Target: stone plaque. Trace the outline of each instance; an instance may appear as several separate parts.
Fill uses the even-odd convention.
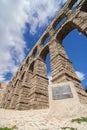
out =
[[[60,100],[69,98],[73,98],[73,95],[71,91],[70,85],[64,85],[62,86],[53,87],[52,90],[52,99],[55,100]]]

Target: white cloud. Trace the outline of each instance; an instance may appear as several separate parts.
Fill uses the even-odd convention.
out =
[[[85,74],[81,72],[77,71],[76,72],[76,73],[78,77],[81,81],[85,79]]]
[[[26,19],[27,21],[27,16],[25,12],[24,11],[26,2],[25,4],[23,1],[13,0],[1,0],[0,3],[0,82],[6,81],[5,76],[8,72],[13,73],[16,71],[18,65],[23,59],[25,57],[24,50],[26,47],[25,41],[23,39],[23,33],[25,25]]]
[[[24,51],[26,48],[26,43],[24,40],[24,39],[23,35],[26,30],[26,23],[29,23],[30,27],[30,28],[29,32],[32,34],[36,33],[37,26],[38,27],[43,27],[43,26],[48,24],[49,23],[49,19],[55,15],[56,11],[58,11],[59,10],[61,6],[67,0],[31,0],[0,0],[0,82],[6,81],[7,80],[5,76],[9,72],[13,74],[17,69],[18,65],[21,63],[25,56],[25,52]]]
[[[30,26],[31,24],[30,31],[33,35],[33,33],[37,33],[36,32],[37,27],[42,27],[43,25],[47,25],[49,23],[49,19],[55,15],[55,12],[59,10],[61,6],[62,5],[63,5],[66,0],[50,0],[52,1],[48,0],[35,0],[37,1],[33,1],[29,2],[29,6],[30,6],[28,9],[29,22]]]

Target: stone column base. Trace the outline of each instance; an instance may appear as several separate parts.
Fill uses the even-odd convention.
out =
[[[86,114],[87,114],[87,110],[86,112],[84,109],[86,107],[83,107],[83,104],[81,104],[74,85],[72,82],[65,82],[63,83],[57,84],[53,84],[49,85],[49,107],[50,105],[49,118],[50,116],[54,117],[55,116],[60,119],[76,117],[82,116],[84,112],[84,110]],[[87,104],[84,105],[87,106]]]

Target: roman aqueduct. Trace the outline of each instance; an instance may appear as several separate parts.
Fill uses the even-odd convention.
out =
[[[2,103],[2,107],[4,108],[13,109],[25,110],[26,109],[37,109],[46,108],[49,106],[49,102],[48,97],[49,97],[48,92],[48,81],[46,68],[46,64],[45,60],[48,53],[50,54],[50,62],[52,77],[52,84],[60,83],[62,82],[71,81],[74,83],[76,91],[77,91],[80,101],[83,104],[87,104],[87,93],[84,92],[86,91],[83,91],[81,83],[76,74],[72,65],[72,63],[69,59],[66,53],[62,44],[63,39],[73,30],[77,28],[79,32],[83,33],[86,37],[87,35],[87,0],[82,0],[76,8],[74,8],[74,5],[77,0],[67,0],[66,4],[64,6],[48,27],[41,37],[35,45],[29,54],[20,66],[8,84]]]

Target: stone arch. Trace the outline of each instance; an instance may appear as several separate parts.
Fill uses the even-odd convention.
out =
[[[79,6],[81,2],[81,0],[76,0],[76,2],[74,2],[73,7],[72,5],[71,9],[74,10],[79,7]]]
[[[30,65],[28,70],[31,72],[35,71],[34,70],[34,64],[35,62],[34,59]]]
[[[55,25],[54,27],[53,27],[55,31],[57,31],[67,19],[67,17],[65,16],[59,20]]]
[[[67,22],[62,26],[63,27],[59,29],[57,35],[56,34],[56,38],[59,42],[60,40],[62,45],[62,42],[69,33],[75,29],[76,29],[80,32],[87,36],[80,26],[75,23],[71,21]],[[72,81],[74,84],[78,95],[81,102],[84,102],[84,99],[81,94],[84,93],[85,96],[85,94],[82,88],[81,82],[78,78],[73,67],[72,62],[71,64],[68,58],[69,63],[68,61],[67,65],[65,65],[68,71],[69,70],[70,70],[72,74],[71,78],[70,76],[67,76],[67,81]],[[81,91],[81,93],[79,93],[79,88]],[[83,98],[83,101],[81,101],[81,98]],[[71,68],[68,67],[71,66]],[[60,38],[61,36],[61,40]]]
[[[62,26],[58,31],[56,37],[57,40],[61,40],[62,41],[69,33],[70,32],[74,29],[76,28],[75,23],[74,25],[72,21],[67,21],[69,22],[64,22],[66,23],[62,25]]]
[[[49,52],[49,45],[46,45],[42,50],[40,53],[39,57],[44,61],[45,61],[46,57],[46,56]]]
[[[38,53],[38,47],[36,46],[33,50],[32,55],[34,56],[32,57],[36,57]]]
[[[16,87],[19,81],[19,80],[18,78],[15,82],[14,87]]]
[[[21,72],[23,70],[23,66],[21,66],[20,69]]]
[[[40,56],[40,59],[44,62],[46,66],[46,71],[45,69],[46,73],[46,76],[48,79],[49,80],[48,85],[51,83],[52,75],[52,68],[51,61],[51,57],[50,46],[49,48],[50,43],[48,44],[44,47],[40,53],[39,58]]]
[[[57,18],[55,19],[52,25],[52,27],[55,31],[65,22],[66,18],[67,17],[63,14],[62,14]]]
[[[73,54],[73,57],[74,57],[74,61],[72,61],[73,64],[75,64],[75,60],[76,60],[77,63],[77,60],[80,61],[80,58],[75,59],[76,56],[78,52],[77,50],[78,50],[78,48],[79,46],[77,47],[75,46],[75,44],[72,43],[77,43],[78,44],[78,43],[80,44],[79,42],[80,42],[84,44],[84,39],[86,39],[86,37],[85,37],[84,33],[82,31],[81,34],[79,33],[78,28],[73,29],[72,31],[70,31],[68,35],[66,35],[66,37],[63,39],[62,43],[63,43],[63,47],[66,48],[67,51],[67,48],[70,50],[71,50],[71,53],[74,52],[74,49],[77,49],[75,50],[76,53]],[[68,40],[67,43],[65,41],[67,39],[67,36],[69,38],[71,33],[72,34],[75,31],[76,34],[75,34],[75,37],[77,35],[78,39],[80,39],[80,41],[78,42],[78,40],[76,38],[74,38],[75,39],[74,42],[73,41],[70,41],[71,44],[70,45],[71,45],[71,48],[70,49],[68,47],[65,46],[66,43],[68,45],[70,39]],[[80,37],[83,38],[81,39],[78,37],[78,35],[80,35]],[[82,47],[81,50],[80,49],[79,50],[82,51],[81,54],[82,55],[83,50],[82,50]],[[73,47],[72,47],[72,44],[73,44]],[[73,47],[76,47],[73,49]],[[76,70],[78,70],[78,68]],[[72,37],[72,35],[71,36]],[[79,56],[79,57],[81,57]],[[72,38],[71,38],[72,39]],[[83,39],[83,40],[82,39]],[[85,45],[84,46],[85,46]],[[65,47],[64,46],[65,46]],[[70,46],[69,46],[70,47]],[[84,50],[85,51],[85,50]],[[73,58],[72,58],[73,59]]]
[[[50,39],[50,35],[48,31],[47,33],[46,33],[42,36],[41,43],[42,45],[43,43],[43,46],[47,44],[48,43]]]
[[[84,33],[82,34],[86,35],[84,31],[82,30],[80,26],[75,23],[71,21],[67,21],[66,23],[62,25],[62,26],[58,31],[56,35],[56,39],[62,41],[72,30],[77,29],[79,30],[77,31]]]
[[[67,35],[68,36],[68,35],[71,31],[73,31],[74,29],[77,29],[80,32],[83,33],[85,35],[85,32],[80,28],[80,26],[75,23],[71,21],[67,21],[65,24],[63,24],[63,26],[58,31],[56,36],[56,40],[59,41],[62,44],[63,41]],[[67,54],[66,54],[67,58],[68,58]],[[67,53],[65,52],[65,53]],[[72,62],[70,61],[70,62]],[[79,80],[79,79],[77,78]],[[63,46],[62,46],[63,47]],[[65,55],[65,54],[64,54]],[[71,63],[70,63],[71,64]],[[77,76],[76,76],[77,77]]]
[[[23,80],[25,76],[25,71],[24,71],[21,76],[20,80]]]
[[[29,58],[28,56],[25,62],[25,64],[29,64]]]

